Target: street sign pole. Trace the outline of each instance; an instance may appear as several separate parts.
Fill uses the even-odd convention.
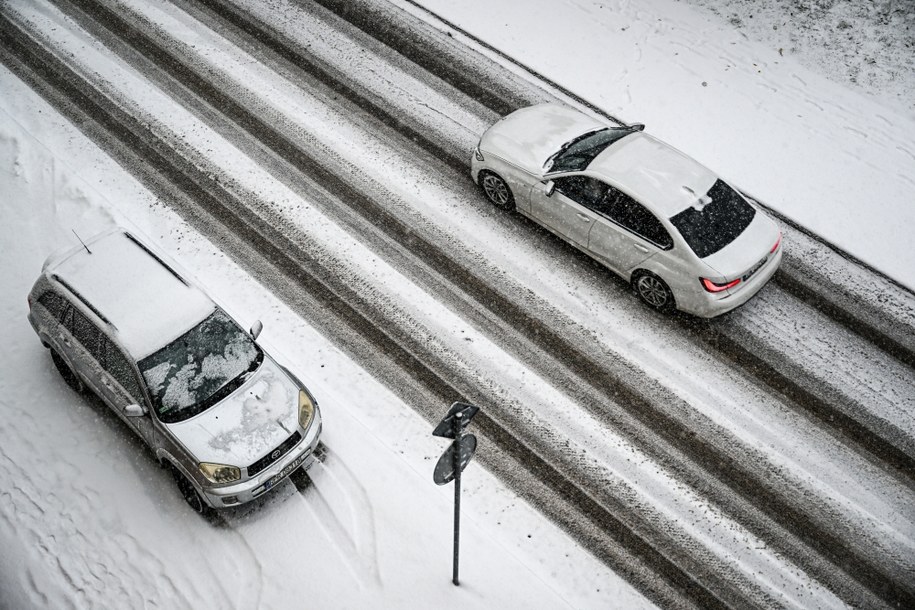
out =
[[[455,586],[459,585],[460,500],[461,494],[461,472],[471,460],[477,445],[477,440],[474,434],[463,435],[463,430],[480,409],[476,406],[455,401],[442,421],[433,430],[433,436],[453,439],[452,443],[439,459],[433,473],[433,480],[438,485],[445,485],[453,480],[455,484],[454,520],[453,543],[453,570],[452,581]]]
[[[453,584],[459,586],[459,550],[461,479],[460,450],[460,445],[462,433],[462,413],[459,412],[455,415],[453,427],[455,435],[454,444],[455,497],[454,520],[454,539],[453,562]]]

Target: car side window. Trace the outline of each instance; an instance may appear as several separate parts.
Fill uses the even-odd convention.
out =
[[[577,203],[590,209],[597,211],[606,194],[609,187],[602,182],[593,178],[586,176],[579,175],[558,178],[554,181],[556,190]]]
[[[67,316],[68,320],[68,328],[75,339],[83,345],[95,359],[101,363],[104,362],[104,355],[102,351],[102,340],[103,336],[100,330],[76,308],[71,306]]]
[[[60,320],[62,326],[72,333],[73,323],[73,312],[74,308],[72,304],[68,303]]]
[[[104,339],[105,351],[104,368],[131,396],[136,402],[141,402],[143,395],[138,382],[136,374],[128,359],[119,348],[109,340]]]
[[[642,205],[624,193],[609,186],[609,191],[605,200],[607,216],[625,228],[664,249],[672,247],[673,241],[666,229],[657,218]]]
[[[58,321],[62,320],[63,315],[66,310],[68,303],[65,298],[53,290],[48,290],[39,297],[38,302],[48,310]]]

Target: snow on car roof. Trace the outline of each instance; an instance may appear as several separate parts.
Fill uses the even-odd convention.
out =
[[[705,194],[717,179],[716,175],[695,160],[672,147],[643,132],[636,132],[611,145],[588,166],[587,170],[597,173],[623,188],[638,200],[649,206],[660,215],[668,218],[691,206],[699,195]]]
[[[81,246],[49,266],[48,270],[74,290],[115,327],[118,337],[126,349],[137,359],[143,358],[184,333],[211,313],[215,308],[214,302],[198,288],[186,283],[161,261],[149,253],[128,234],[119,229],[98,235],[87,242],[89,251]]]

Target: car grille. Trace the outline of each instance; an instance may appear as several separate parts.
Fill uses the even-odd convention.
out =
[[[270,451],[267,455],[250,465],[247,469],[248,476],[254,476],[267,468],[278,460],[296,445],[301,439],[301,434],[297,431],[276,448]]]

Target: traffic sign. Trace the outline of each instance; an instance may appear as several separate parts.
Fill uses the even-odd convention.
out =
[[[454,481],[454,495],[455,499],[454,514],[453,564],[452,583],[459,586],[459,557],[461,474],[473,456],[477,445],[477,438],[471,434],[464,435],[463,431],[480,409],[476,406],[459,402],[454,402],[445,416],[433,431],[433,435],[452,439],[451,444],[438,461],[434,469],[433,480],[438,486]]]
[[[455,425],[455,419],[459,419],[461,431],[462,431],[481,408],[470,404],[458,402],[454,402],[446,415],[435,428],[432,434],[435,436],[454,439],[456,437],[454,423]]]
[[[434,470],[433,477],[434,482],[438,485],[443,485],[452,481],[455,477],[455,445],[451,444],[439,459]],[[470,461],[475,451],[477,444],[477,440],[474,435],[470,434],[462,437],[460,441],[460,452],[459,469],[462,472]]]

